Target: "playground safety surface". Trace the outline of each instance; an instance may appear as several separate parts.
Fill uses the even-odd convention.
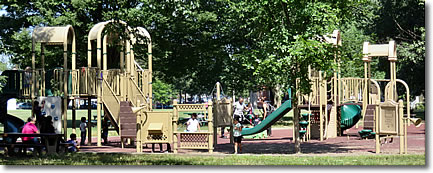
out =
[[[322,141],[315,139],[301,143],[301,149],[303,154],[310,155],[359,155],[374,154],[375,150],[375,139],[370,139],[366,140],[360,138],[357,132],[363,128],[361,127],[348,129],[342,137],[332,138]],[[287,128],[285,129],[272,129],[272,136],[264,139],[244,139],[242,142],[243,154],[294,154],[294,144],[292,138],[292,130]],[[81,152],[114,153],[135,153],[136,149],[135,146],[126,146],[123,150],[120,146],[120,137],[109,137],[109,143],[100,147],[96,147],[96,138],[92,138],[92,146],[82,146],[80,153]],[[416,128],[413,124],[408,129],[408,154],[421,154],[425,153],[425,124],[420,125],[422,126]],[[221,138],[218,133],[218,143],[214,150],[213,155],[229,154],[233,154],[233,144],[230,144],[229,139]],[[395,137],[391,143],[389,139],[385,144],[382,140],[381,153],[384,154],[399,154],[399,138]],[[179,154],[209,154],[207,150],[179,150]],[[143,153],[152,153],[151,144],[149,144],[143,149]],[[160,153],[160,149],[158,143],[155,146],[156,153]],[[163,150],[166,151],[166,144],[163,144]]]

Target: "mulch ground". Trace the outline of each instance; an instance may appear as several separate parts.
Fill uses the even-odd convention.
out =
[[[346,131],[344,135],[336,138],[332,138],[321,141],[314,139],[301,143],[301,149],[303,154],[310,155],[360,155],[375,154],[375,139],[370,139],[366,140],[360,138],[357,132],[363,128],[361,127],[357,128],[352,128]],[[294,154],[294,143],[291,129],[272,129],[272,136],[265,139],[244,139],[242,142],[243,150],[243,154]],[[419,128],[412,125],[408,128],[408,154],[425,154],[425,124],[422,124]],[[96,138],[92,138],[92,146],[82,146],[81,152],[133,153],[136,152],[135,146],[126,146],[123,150],[120,146],[120,137],[109,137],[109,143],[100,147],[96,147]],[[218,138],[218,143],[214,150],[214,154],[229,154],[233,153],[233,144],[230,144],[229,139],[222,138]],[[399,154],[399,137],[394,137],[393,141],[382,144],[381,149],[381,153],[386,154]],[[179,153],[188,154],[208,154],[207,150],[179,150]],[[143,153],[152,153],[151,144],[149,144],[143,148]],[[160,149],[158,143],[155,147],[156,152],[159,153]],[[163,146],[163,151],[167,150],[166,143]]]

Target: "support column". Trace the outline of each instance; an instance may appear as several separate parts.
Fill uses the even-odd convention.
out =
[[[42,68],[41,73],[41,96],[45,96],[45,52],[44,54],[45,50],[45,45],[43,42],[41,45],[41,70]]]
[[[89,96],[87,100],[88,112],[88,119],[87,117],[88,121],[87,123],[88,131],[88,136],[87,134],[88,141],[87,145],[89,145],[90,146],[92,142],[92,131],[91,133],[92,125],[91,123],[92,117],[91,111],[92,113],[91,106],[91,97]]]
[[[178,151],[178,146],[177,125],[178,115],[178,111],[177,100],[174,100],[173,103],[173,116],[175,124],[174,122],[173,124],[173,128],[172,130],[174,134],[173,137],[173,152],[176,154]]]
[[[323,141],[323,129],[324,131],[323,122],[324,124],[323,118],[324,120],[323,111],[323,107],[321,106],[325,105],[323,103],[324,98],[323,100],[324,93],[323,95],[323,86],[320,86],[323,84],[322,79],[322,73],[323,72],[319,71],[319,83],[318,81],[319,87],[318,85],[320,99],[319,100],[319,115],[320,125],[319,123],[320,129],[320,141]],[[326,112],[326,107],[325,110]]]
[[[72,100],[72,134],[76,134],[76,101],[74,97]]]
[[[407,138],[407,137],[404,133],[403,114],[404,114],[403,107],[403,101],[401,100],[399,100],[398,105],[398,124],[399,142],[400,142],[399,146],[399,150],[400,154],[404,154],[405,152],[405,148],[407,148],[407,146],[405,146],[405,138]]]
[[[67,59],[67,44],[68,43],[64,44],[64,53],[63,51],[64,59],[63,76],[63,100],[62,98],[63,106],[62,112],[63,118],[64,137],[66,139],[68,138],[67,133],[67,105],[68,87],[67,89],[68,83],[68,76]]]

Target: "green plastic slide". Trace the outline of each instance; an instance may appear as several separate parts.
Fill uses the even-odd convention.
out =
[[[360,120],[362,116],[361,114],[362,110],[360,106],[358,105],[345,105],[341,106],[341,129],[344,130],[348,129],[354,126]]]
[[[267,129],[276,122],[287,113],[291,110],[292,106],[291,105],[291,100],[288,100],[285,102],[277,109],[269,115],[266,118],[266,119],[256,126],[252,128],[246,128],[242,130],[241,134],[244,136],[249,135],[253,135],[261,132]]]

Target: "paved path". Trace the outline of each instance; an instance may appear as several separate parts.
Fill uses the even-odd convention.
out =
[[[303,154],[326,155],[345,155],[374,154],[375,150],[375,143],[374,139],[363,140],[359,138],[357,133],[361,128],[354,128],[347,130],[346,135],[322,141],[316,140],[311,140],[301,144],[301,149]],[[244,139],[242,142],[244,154],[294,154],[294,144],[292,138],[292,129],[273,129],[272,136],[265,139]],[[423,123],[420,127],[416,128],[412,124],[408,130],[408,153],[413,154],[420,154],[425,153],[425,126]],[[109,137],[110,144],[101,147],[91,146],[83,146],[81,152],[109,152],[132,153],[136,151],[135,146],[129,146],[123,149],[120,146],[120,137]],[[214,154],[229,154],[233,152],[233,145],[229,143],[229,139],[218,138],[218,145],[215,146]],[[387,143],[382,145],[381,149],[384,154],[399,154],[399,138],[394,138],[392,143]],[[207,150],[179,150],[179,153],[198,154],[207,154]],[[144,153],[151,153],[151,144],[147,144],[149,148],[144,147]],[[159,151],[159,145],[155,145],[156,151]],[[163,150],[166,150],[166,144],[163,145]],[[96,138],[92,138],[92,141],[96,141]]]

